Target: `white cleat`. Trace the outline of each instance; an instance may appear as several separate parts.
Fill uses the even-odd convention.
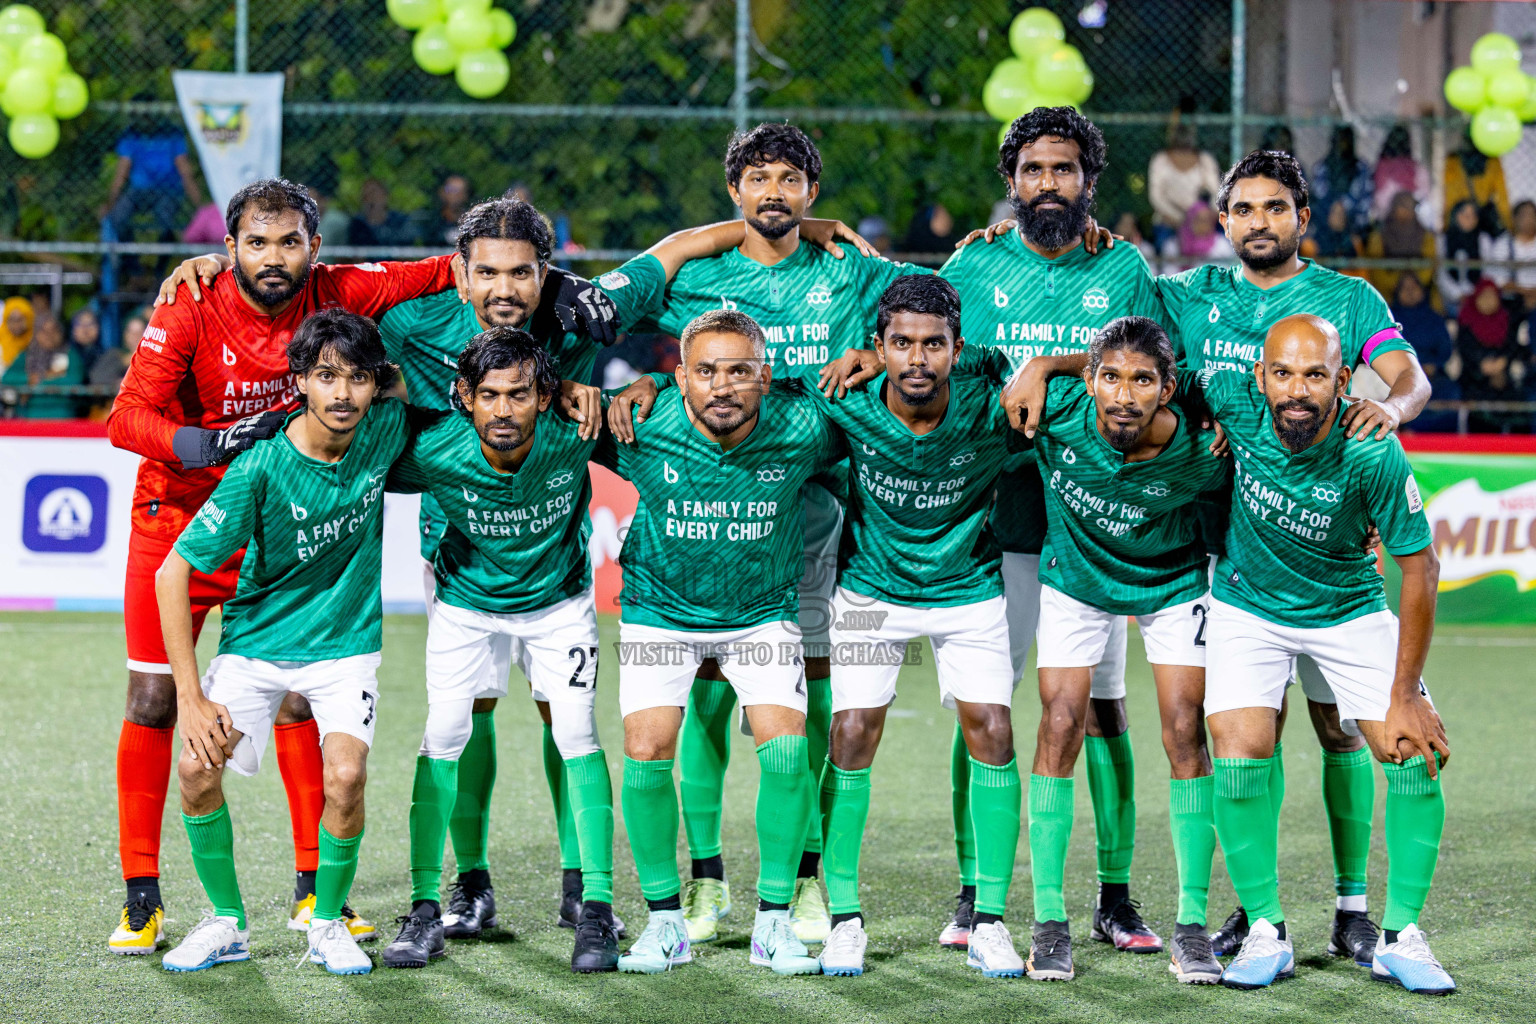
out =
[[[862,918],[853,918],[835,926],[824,942],[819,960],[823,974],[833,976],[860,976],[863,972],[864,955],[867,947],[867,935],[862,926]]]
[[[200,971],[222,963],[248,960],[250,956],[250,931],[238,929],[236,918],[207,913],[185,938],[162,958],[163,969],[176,972]]]
[[[987,977],[1020,977],[1024,975],[1025,966],[1013,943],[1010,933],[1001,921],[973,926],[970,932],[968,948],[968,965],[979,970]]]
[[[310,962],[324,966],[329,973],[340,975],[366,974],[372,971],[372,961],[360,947],[343,919],[327,921],[312,921],[308,933],[308,958]]]

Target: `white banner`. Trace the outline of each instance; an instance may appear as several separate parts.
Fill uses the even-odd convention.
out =
[[[282,73],[243,74],[191,71],[174,71],[173,81],[182,113],[197,148],[203,172],[214,203],[223,211],[238,189],[256,180],[279,177],[282,134],[282,97],[285,77]]]

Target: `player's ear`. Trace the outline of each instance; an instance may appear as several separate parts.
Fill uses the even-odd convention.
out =
[[[1347,395],[1352,374],[1351,368],[1347,366],[1341,366],[1338,376],[1338,389],[1340,393]]]
[[[227,253],[232,261],[236,261],[237,243],[237,239],[233,236],[226,234],[224,241],[226,246]]]
[[[742,205],[739,187],[739,182],[734,184],[727,182],[727,188],[728,194],[734,205],[739,209]]]
[[[1303,207],[1298,210],[1298,238],[1304,235],[1310,222],[1311,215],[1311,211],[1310,207]]]
[[[806,206],[807,210],[813,205],[819,194],[819,182],[811,182],[808,189],[808,198]]]
[[[309,246],[310,250],[309,255],[311,263],[318,261],[318,257],[322,241],[322,235],[316,234],[309,240]]]
[[[951,355],[953,360],[957,360],[961,352],[965,346],[965,342],[963,337],[957,337],[954,341]]]

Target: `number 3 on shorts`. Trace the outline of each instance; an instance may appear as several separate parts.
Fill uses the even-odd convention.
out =
[[[572,687],[595,689],[598,648],[594,646],[577,646],[570,647],[567,657],[576,661],[576,667],[571,676],[568,685]]]

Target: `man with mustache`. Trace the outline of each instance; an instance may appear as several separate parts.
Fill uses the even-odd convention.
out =
[[[1344,397],[1351,376],[1339,330],[1318,315],[1289,314],[1270,327],[1251,373],[1211,368],[1198,377],[1207,402],[1232,448],[1234,475],[1226,548],[1216,566],[1211,598],[1205,706],[1215,757],[1214,819],[1229,873],[1251,925],[1222,981],[1231,988],[1257,989],[1294,973],[1294,956],[1277,890],[1277,813],[1273,764],[1283,698],[1297,655],[1313,659],[1333,694],[1344,734],[1362,738],[1386,774],[1387,902],[1370,959],[1372,976],[1424,994],[1444,994],[1456,988],[1416,925],[1433,877],[1446,812],[1438,773],[1450,756],[1444,729],[1421,679],[1434,624],[1439,567],[1423,502],[1400,442],[1389,431],[1365,430],[1351,438]],[[1399,619],[1388,609],[1383,581],[1365,537],[1374,528],[1401,571]]]
[[[580,426],[561,417],[556,405],[560,387],[554,357],[530,332],[498,323],[475,335],[454,361],[458,369],[452,409],[421,414],[419,429],[390,474],[389,489],[432,495],[443,527],[433,539],[436,587],[425,658],[429,710],[410,805],[412,907],[383,955],[386,967],[421,967],[444,954],[445,926],[465,925],[464,914],[452,922],[440,909],[440,881],[444,841],[452,827],[462,873],[448,912],[453,915],[473,881],[465,882],[459,804],[465,799],[457,778],[486,703],[506,694],[514,660],[526,676],[539,704],[577,850],[577,918],[572,970],[583,973],[616,969],[618,937],[612,908],[612,793],[604,754],[598,742],[594,708],[598,643],[585,514],[592,494],[586,465],[595,443]],[[499,204],[517,203],[505,199],[477,207],[463,219],[471,238],[468,268],[473,277],[486,267],[486,231]],[[496,923],[494,902],[484,911],[472,904],[476,931]],[[470,820],[483,857],[484,822]],[[527,204],[499,205],[502,213],[518,214]]]

